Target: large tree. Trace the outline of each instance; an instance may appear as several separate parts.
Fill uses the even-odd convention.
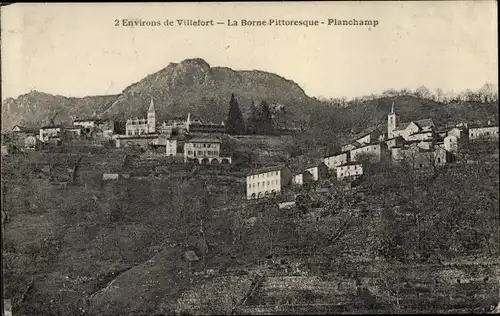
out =
[[[259,112],[256,106],[254,101],[252,101],[252,103],[250,107],[250,113],[247,122],[247,133],[251,134],[255,134],[256,133],[258,128]]]
[[[270,134],[273,132],[274,128],[273,119],[271,109],[269,105],[266,101],[263,100],[260,105],[260,109],[257,124],[257,129],[259,133],[264,134]]]
[[[226,131],[230,134],[243,134],[245,131],[245,126],[243,118],[238,102],[235,97],[233,92],[231,96],[229,111],[226,123]]]

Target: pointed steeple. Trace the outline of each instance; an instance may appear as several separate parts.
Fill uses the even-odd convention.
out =
[[[394,102],[392,102],[391,111],[390,115],[391,114],[392,114],[396,113],[394,111]]]
[[[154,113],[155,111],[154,104],[152,96],[151,98],[150,105],[148,111],[148,113]]]
[[[189,133],[189,127],[191,123],[190,114],[190,112],[188,112],[188,114],[186,122],[186,129]]]

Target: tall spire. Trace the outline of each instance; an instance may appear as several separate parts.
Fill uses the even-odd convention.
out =
[[[148,111],[148,113],[154,113],[155,111],[154,104],[152,96],[151,98],[150,105]]]
[[[391,110],[391,114],[392,114],[396,113],[394,111],[394,102],[392,102]]]
[[[190,114],[190,112],[188,112],[188,114],[186,122],[186,129],[189,133],[189,127],[191,123]]]

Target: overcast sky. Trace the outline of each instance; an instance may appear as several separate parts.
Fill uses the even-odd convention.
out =
[[[414,88],[422,84],[432,89],[439,88],[457,91],[480,88],[485,82],[497,83],[497,16],[496,1],[426,1],[422,2],[378,2],[244,3],[96,4],[15,4],[2,8],[2,98],[13,97],[34,90],[69,96],[99,95],[120,93],[125,87],[163,68],[171,62],[179,62],[187,58],[201,57],[212,66],[225,66],[238,70],[258,69],[275,73],[296,82],[311,96],[358,96],[380,92],[389,88]],[[182,19],[229,20],[307,19],[325,21],[329,19],[363,19],[378,20],[378,27],[319,26],[315,27],[231,27],[224,25],[209,27],[114,27],[114,19],[135,19],[159,21]]]

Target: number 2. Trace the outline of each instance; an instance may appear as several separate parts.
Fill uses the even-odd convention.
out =
[[[119,21],[120,20],[116,19],[113,21],[115,22],[114,26],[119,26]]]

